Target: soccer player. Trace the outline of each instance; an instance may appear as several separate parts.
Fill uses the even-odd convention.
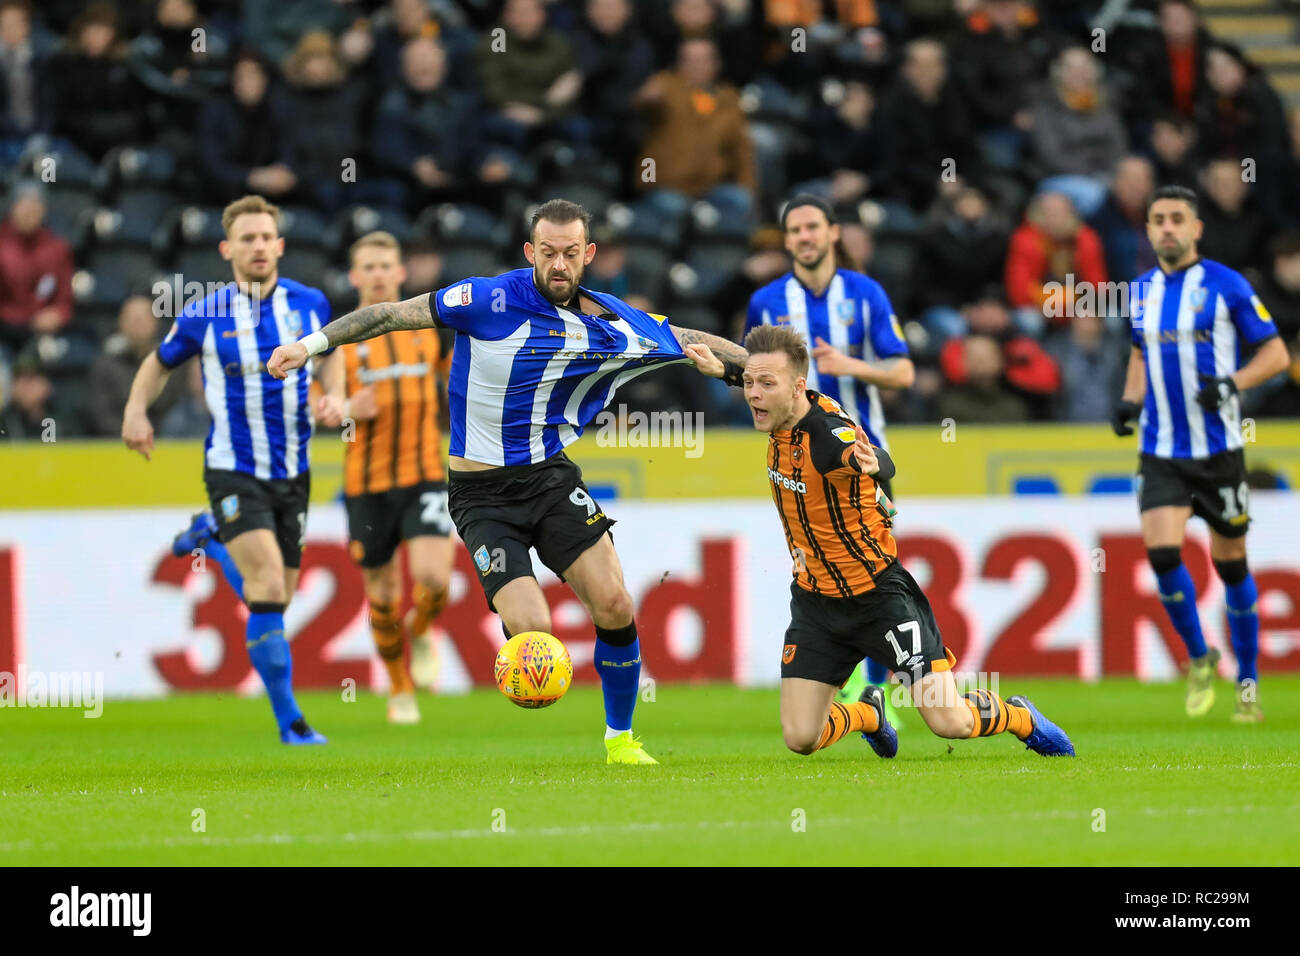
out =
[[[1165,186],[1155,190],[1147,210],[1147,231],[1159,265],[1133,280],[1130,295],[1132,345],[1123,396],[1110,422],[1117,436],[1132,435],[1131,419],[1140,418],[1139,503],[1143,536],[1162,602],[1191,657],[1184,709],[1189,716],[1205,716],[1215,703],[1214,679],[1221,651],[1207,647],[1200,625],[1193,582],[1180,557],[1186,522],[1194,513],[1210,526],[1212,562],[1225,587],[1231,641],[1237,658],[1237,690],[1233,721],[1249,724],[1263,720],[1257,690],[1258,621],[1256,584],[1247,567],[1246,536],[1250,518],[1238,395],[1288,367],[1288,353],[1267,311],[1242,275],[1217,262],[1200,258],[1196,245],[1203,233],[1196,194],[1184,187]],[[1254,349],[1254,355],[1242,365],[1243,346]]]
[[[960,739],[1010,732],[1042,756],[1075,755],[1069,737],[1022,695],[1005,698],[983,688],[959,696],[951,670],[957,661],[945,645],[926,596],[897,558],[890,511],[878,494],[879,482],[894,476],[895,464],[838,402],[807,387],[809,353],[800,332],[787,326],[760,326],[747,335],[744,346],[749,356],[742,369],[686,347],[702,372],[743,386],[756,430],[768,433],[767,473],[793,561],[791,617],[782,655],[781,718],[786,746],[797,753],[810,754],[857,730],[880,757],[894,757],[898,739],[885,714],[883,689],[869,684],[856,703],[834,702],[836,692],[863,656],[904,674],[922,719],[937,737]]]
[[[855,423],[863,423],[872,444],[888,450],[879,389],[905,389],[911,387],[916,374],[903,333],[887,295],[878,282],[850,268],[840,240],[840,228],[831,206],[815,195],[804,193],[791,198],[782,210],[781,223],[786,248],[793,260],[792,270],[753,293],[742,338],[759,325],[787,325],[799,331],[813,348],[808,387],[840,403]],[[836,699],[845,704],[858,698],[863,685],[857,668]],[[888,677],[888,669],[868,659],[864,663],[866,682],[881,686]],[[893,498],[889,481],[883,478],[879,484],[887,498]],[[890,707],[890,719],[898,720]]]
[[[551,630],[551,613],[532,569],[530,548],[573,589],[593,620],[596,633],[594,663],[603,685],[607,763],[656,764],[631,731],[641,663],[633,606],[609,530],[613,523],[583,484],[580,468],[563,453],[626,380],[668,363],[690,361],[682,346],[697,344],[728,361],[743,361],[744,351],[723,338],[670,325],[665,317],[642,312],[617,298],[581,287],[582,273],[597,251],[590,239],[589,214],[578,204],[555,198],[536,208],[523,251],[530,266],[497,276],[468,278],[427,296],[362,308],[275,352],[267,366],[273,375],[286,375],[323,349],[401,329],[451,328],[456,334],[449,388],[450,419],[449,508],[456,527],[472,557],[490,607],[498,613],[507,634]]]
[[[312,423],[307,405],[311,371],[271,377],[264,366],[273,349],[323,325],[329,318],[329,303],[321,291],[278,275],[278,262],[285,249],[279,233],[279,209],[260,196],[249,195],[229,204],[222,213],[225,236],[218,249],[231,266],[235,281],[184,308],[161,345],[141,362],[125,408],[122,436],[126,446],[149,459],[155,443],[145,409],[158,397],[170,373],[190,357],[201,357],[206,402],[213,421],[205,445],[204,479],[214,515],[219,516],[219,535],[241,581],[230,581],[249,606],[246,636],[250,659],[266,688],[284,744],[323,744],[327,740],[308,725],[292,694],[290,649],[284,632],[284,610],[297,584],[310,486],[309,451]]]
[[[441,458],[436,369],[445,380],[454,335],[447,331],[409,330],[390,332],[367,343],[342,345],[327,361],[344,365],[344,374],[330,374],[339,389],[327,407],[342,412],[321,419],[332,428],[352,418],[356,436],[346,444],[344,498],[348,519],[351,553],[363,570],[373,639],[390,677],[388,721],[404,725],[420,721],[412,677],[432,688],[437,668],[429,627],[446,604],[453,556],[446,484]],[[361,308],[395,301],[406,276],[397,239],[387,232],[373,232],[360,237],[351,247],[349,281],[358,290]],[[404,620],[399,616],[403,585],[397,551],[403,541],[413,585],[412,605]],[[403,655],[403,631],[411,641],[412,665],[408,675]]]

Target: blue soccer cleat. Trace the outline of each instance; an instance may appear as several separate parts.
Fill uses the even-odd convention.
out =
[[[870,734],[863,732],[862,736],[878,756],[884,758],[892,758],[898,753],[898,738],[896,732],[889,722],[886,713],[884,691],[880,686],[868,684],[859,697],[859,701],[866,703],[873,707],[878,715],[879,725],[878,730]]]
[[[179,534],[173,539],[172,548],[173,554],[177,557],[184,557],[201,548],[216,535],[218,526],[212,513],[206,510],[194,515],[190,526]]]
[[[1006,703],[1029,710],[1033,723],[1033,731],[1023,741],[1028,748],[1043,756],[1075,756],[1075,750],[1067,734],[1060,728],[1049,720],[1022,694],[1006,698]]]
[[[281,739],[282,743],[293,745],[305,745],[326,744],[328,739],[310,727],[303,718],[299,718],[287,728],[281,730]]]

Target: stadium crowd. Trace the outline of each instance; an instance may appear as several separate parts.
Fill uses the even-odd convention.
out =
[[[0,0],[0,203],[0,438],[41,438],[53,418],[58,437],[117,436],[131,376],[185,299],[230,275],[217,252],[222,204],[254,191],[284,208],[282,273],[325,290],[338,314],[356,304],[346,277],[346,248],[357,235],[381,227],[403,240],[413,295],[468,275],[517,269],[531,204],[560,195],[592,210],[599,252],[584,281],[689,326],[736,336],[751,293],[790,268],[776,223],[782,199],[798,189],[819,192],[836,207],[848,256],[887,288],[919,367],[915,388],[884,396],[890,422],[1105,421],[1119,394],[1129,341],[1121,302],[1073,291],[1129,279],[1156,264],[1143,227],[1145,201],[1157,184],[1188,184],[1202,195],[1203,254],[1247,273],[1295,356],[1290,372],[1246,395],[1246,414],[1300,416],[1300,108],[1289,111],[1243,51],[1209,36],[1192,2],[1072,0],[290,0]],[[619,395],[631,407],[704,409],[710,424],[745,423],[744,405],[722,385],[671,371],[634,380]],[[189,363],[152,410],[160,437],[202,436],[208,427],[197,363]]]

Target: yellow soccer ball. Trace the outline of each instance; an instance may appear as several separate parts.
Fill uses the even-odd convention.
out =
[[[497,654],[494,670],[495,681],[500,691],[515,704],[527,708],[542,708],[555,703],[568,691],[573,679],[573,666],[568,650],[558,638],[543,632],[533,631],[515,635],[504,644]]]

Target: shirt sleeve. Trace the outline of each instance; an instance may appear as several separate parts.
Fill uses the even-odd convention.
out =
[[[332,320],[332,310],[328,300],[323,292],[319,292],[315,304],[309,313],[310,332],[319,331]],[[322,351],[320,355],[329,355],[334,351],[335,346]]]
[[[749,300],[745,325],[741,334],[739,344],[743,344],[744,340],[752,330],[762,324],[762,311],[757,292]]]
[[[445,327],[483,339],[497,339],[506,337],[519,323],[511,323],[509,291],[497,278],[471,277],[430,293],[430,309],[436,327]]]
[[[870,316],[868,332],[873,349],[877,358],[884,358],[909,355],[909,351],[901,326],[885,291],[879,284],[874,282],[868,285],[864,298],[870,310]]]
[[[159,360],[164,367],[170,370],[174,369],[201,351],[203,339],[206,329],[206,318],[185,310],[174,322],[166,336],[159,345],[157,351]]]
[[[856,440],[856,429],[844,420],[828,415],[816,415],[809,425],[809,448],[813,466],[821,474],[828,475],[840,469],[846,468],[857,471],[856,460],[853,455],[853,447]]]
[[[1276,326],[1270,314],[1243,276],[1234,274],[1224,293],[1231,319],[1237,328],[1250,344],[1257,344],[1278,334]]]

